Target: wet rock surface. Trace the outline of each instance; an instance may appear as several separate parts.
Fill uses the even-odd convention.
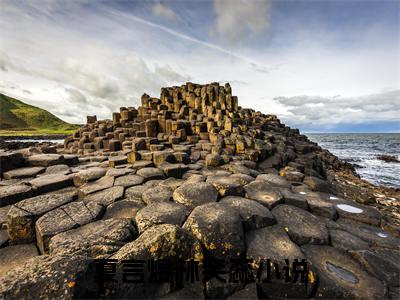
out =
[[[222,86],[217,83],[202,85],[188,83],[181,86],[162,88],[160,98],[143,95],[140,107],[123,107],[108,120],[98,120],[94,115],[60,146],[44,144],[18,150],[0,150],[0,298],[10,299],[33,298],[161,298],[168,299],[197,298],[231,299],[298,298],[398,298],[400,215],[396,201],[400,195],[382,188],[378,189],[357,178],[352,166],[322,149],[298,131],[282,124],[277,117],[241,107],[228,84]],[[286,261],[305,258],[310,262],[309,289],[304,290],[304,284],[288,282],[275,277],[269,282],[228,282],[235,277],[228,265],[223,282],[214,277],[181,287],[171,283],[122,284],[123,259],[155,260],[164,258],[194,259],[198,261],[200,279],[209,259],[253,259],[252,265],[255,276],[262,260],[271,259],[286,266]],[[94,258],[117,258],[117,284],[110,284],[106,294],[99,294],[92,263]],[[265,269],[260,272],[261,277],[266,276]]]

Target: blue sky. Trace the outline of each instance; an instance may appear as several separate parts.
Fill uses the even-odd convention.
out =
[[[0,91],[46,109],[69,122],[83,123],[86,115],[97,114],[99,118],[107,118],[121,106],[138,106],[140,97],[144,91],[158,97],[162,86],[179,85],[187,81],[202,83],[217,81],[222,83],[230,82],[241,106],[275,114],[288,125],[309,132],[399,132],[400,98],[400,1],[302,1],[232,0],[108,1],[104,0],[86,1],[13,1],[3,0],[0,5]]]

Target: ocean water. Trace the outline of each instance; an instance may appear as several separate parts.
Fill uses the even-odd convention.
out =
[[[356,168],[357,173],[364,179],[374,184],[400,188],[400,163],[389,163],[376,159],[376,156],[381,154],[394,155],[399,158],[400,152],[400,134],[364,134],[360,133],[354,134],[343,133],[315,134],[308,133],[307,135],[311,141],[316,142],[323,148],[327,149],[333,154],[346,161],[361,166]]]

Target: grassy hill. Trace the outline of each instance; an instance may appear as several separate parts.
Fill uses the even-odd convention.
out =
[[[0,135],[27,135],[68,134],[78,127],[77,125],[70,124],[62,120],[49,112],[45,110],[25,103],[19,100],[12,98],[0,93]]]

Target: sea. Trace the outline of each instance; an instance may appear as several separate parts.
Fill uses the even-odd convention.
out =
[[[376,185],[382,185],[396,188],[400,188],[400,163],[388,163],[377,159],[376,155],[393,155],[400,159],[400,133],[311,133],[306,133],[310,140],[318,143],[321,147],[326,149],[341,159],[356,165],[356,171],[362,178]]]
[[[377,159],[376,156],[381,154],[394,155],[399,158],[400,152],[400,133],[381,133],[377,134],[369,133],[306,133],[310,140],[318,143],[321,147],[326,149],[341,159],[356,165],[356,171],[362,178],[374,184],[397,188],[400,188],[400,163],[388,163]],[[24,141],[33,141],[63,143],[63,140],[50,140],[24,139]]]

